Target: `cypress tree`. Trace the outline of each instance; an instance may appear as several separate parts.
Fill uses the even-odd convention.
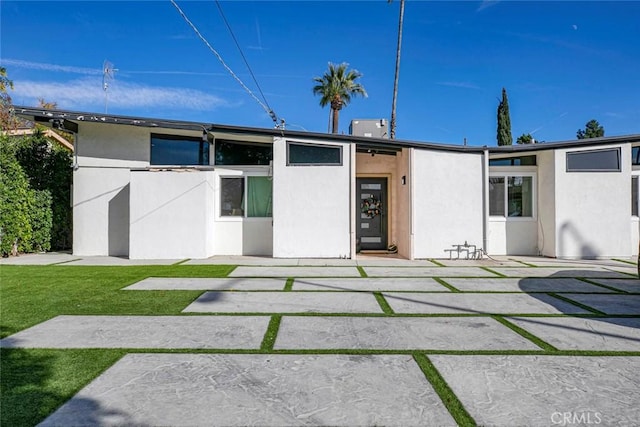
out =
[[[499,146],[508,145],[512,145],[513,141],[511,130],[510,118],[508,100],[506,90],[504,87],[502,90],[502,99],[498,107],[497,112],[497,143]]]

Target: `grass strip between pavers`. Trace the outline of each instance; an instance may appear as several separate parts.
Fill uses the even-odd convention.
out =
[[[491,316],[492,318],[521,336],[527,339],[546,351],[558,351],[557,348],[536,336],[524,329],[510,322],[502,316]]]
[[[635,266],[637,266],[637,263],[632,261],[620,259],[614,258],[612,258],[612,260]]]
[[[483,266],[478,267],[490,273],[497,275],[498,277],[505,278],[510,277],[506,275],[493,270],[491,268]]]
[[[591,312],[595,314],[603,315],[607,316],[607,313],[598,310],[586,305],[579,302],[573,300],[569,298],[558,294],[553,292],[549,292],[548,295],[581,308]]]
[[[271,318],[264,337],[260,347],[261,351],[272,351],[276,340],[280,325],[282,317],[282,315],[278,314],[274,314]]]
[[[413,357],[427,379],[429,381],[451,415],[459,426],[465,427],[478,425],[475,421],[464,407],[462,403],[455,394],[430,360],[423,354],[414,352]]]
[[[362,266],[356,266],[357,269],[360,275],[360,277],[365,278],[369,277],[368,276],[366,272]]]
[[[446,265],[434,259],[428,259],[428,261],[440,267],[446,267]]]
[[[538,268],[539,266],[534,264],[528,263],[527,262],[516,259],[509,258],[510,261],[516,262],[524,265],[525,266],[534,268]]]
[[[433,280],[434,280],[454,293],[461,293],[461,291],[453,286],[454,285],[451,285],[441,278],[437,277],[434,277]]]
[[[288,277],[285,285],[283,291],[288,292],[292,291],[293,284],[295,279],[292,277]]]
[[[395,314],[395,313],[387,301],[384,297],[381,292],[373,292],[373,294],[381,308],[384,313],[389,315],[391,314]]]

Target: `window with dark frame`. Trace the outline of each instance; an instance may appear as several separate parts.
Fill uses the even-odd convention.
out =
[[[169,135],[151,134],[150,149],[150,165],[183,166],[198,166],[209,165],[209,143],[198,137],[194,137],[175,135]]]
[[[287,165],[296,165],[303,166],[307,165],[326,166],[342,166],[342,146],[336,146],[320,145],[301,143],[287,142]]]
[[[272,144],[262,143],[255,143],[224,140],[216,139],[214,143],[214,161],[215,165],[237,166],[248,165],[261,165],[268,166],[273,158],[273,151]]]
[[[566,172],[621,172],[620,148],[613,148],[607,149],[584,151],[567,152],[566,157]]]
[[[639,216],[639,207],[640,201],[639,186],[640,176],[632,176],[631,195],[631,203],[632,209],[631,216]]]
[[[632,165],[636,166],[640,165],[640,146],[634,146],[636,147],[632,147]]]
[[[492,159],[489,160],[489,166],[536,166],[536,155],[531,155],[529,156],[524,156],[504,158]]]
[[[491,176],[489,179],[489,215],[494,216],[514,218],[531,218],[534,216],[533,207],[533,176],[507,175],[501,176]]]
[[[244,177],[222,177],[220,181],[221,208],[220,213],[221,216],[233,216],[244,217],[244,189],[245,191]]]

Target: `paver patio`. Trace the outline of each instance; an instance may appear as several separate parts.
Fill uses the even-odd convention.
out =
[[[362,267],[369,277],[496,277],[497,275],[479,267]]]
[[[640,406],[637,401],[640,388],[640,357],[546,356],[483,356],[433,355],[430,359],[478,425],[509,426],[521,426],[562,425],[564,413],[569,413],[573,421],[573,414],[579,417],[584,416],[583,420],[564,425],[577,425],[600,424],[604,426],[620,425],[635,426],[640,418]]]
[[[607,314],[620,315],[640,315],[640,295],[616,294],[580,294],[566,293],[561,295],[600,311]]]
[[[124,290],[240,290],[244,291],[251,290],[283,290],[286,283],[286,279],[276,278],[160,278],[150,277],[124,288]]]
[[[307,267],[303,268],[295,267],[271,266],[264,267],[254,266],[239,266],[233,272],[229,274],[229,277],[319,277],[360,277],[360,274],[356,267],[342,267],[338,266],[316,267]]]
[[[640,279],[592,279],[592,281],[598,283],[618,289],[622,291],[640,293]]]
[[[566,267],[545,267],[529,268],[525,267],[521,268],[501,267],[492,268],[492,270],[509,277],[544,277],[553,278],[572,277],[595,278],[630,278],[629,275],[619,272],[610,270],[599,266],[590,268],[586,266],[572,268]]]
[[[411,356],[401,355],[321,355],[129,354],[119,361],[43,422],[41,427],[67,425],[114,425],[231,426],[263,425],[292,426],[303,425],[362,426],[383,425],[455,425],[455,422]]]
[[[313,291],[418,291],[441,292],[451,292],[449,289],[431,278],[396,278],[390,277],[388,278],[300,278],[294,280],[292,289],[296,291],[312,290]]]
[[[448,278],[444,281],[461,291],[489,292],[597,292],[615,292],[614,290],[584,282],[574,278],[475,278],[471,279],[465,278]]]

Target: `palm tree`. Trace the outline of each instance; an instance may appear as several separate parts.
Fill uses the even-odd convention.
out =
[[[340,110],[347,105],[351,101],[351,97],[359,95],[367,98],[367,93],[362,85],[355,81],[363,75],[356,70],[347,70],[348,64],[344,63],[337,66],[330,62],[328,65],[328,69],[322,77],[314,77],[313,81],[317,84],[313,88],[314,95],[321,95],[320,106],[323,107],[329,104],[331,108],[332,126],[332,133],[338,133],[338,122]]]
[[[396,55],[395,75],[394,82],[393,95],[391,116],[390,127],[390,139],[395,139],[396,123],[396,106],[397,100],[398,86],[400,63],[401,50],[402,38],[403,20],[404,12],[404,6],[405,0],[400,0],[399,26],[398,27],[398,37]],[[389,4],[392,0],[387,1],[389,2]]]

